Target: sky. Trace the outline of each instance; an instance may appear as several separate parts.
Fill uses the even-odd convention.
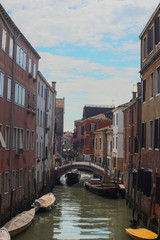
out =
[[[112,105],[117,106],[128,101],[132,98],[132,92],[136,90],[136,84],[140,79],[140,43],[139,36],[154,11],[160,2],[156,0],[58,0],[1,0],[1,3],[5,9],[17,26],[41,57],[39,64],[39,69],[49,83],[56,81],[57,98],[65,98],[64,131],[73,131],[74,127],[74,121],[82,118],[83,108],[86,105]]]

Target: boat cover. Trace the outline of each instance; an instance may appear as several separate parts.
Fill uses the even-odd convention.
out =
[[[5,227],[1,227],[3,228],[0,228],[0,240],[10,240],[11,239],[10,235],[8,231]]]
[[[21,228],[26,225],[30,223],[33,219],[35,215],[35,208],[31,208],[29,211],[25,211],[17,215],[4,225],[4,226],[9,232],[14,231]]]
[[[157,234],[149,230],[144,228],[140,228],[136,229],[129,228],[125,230],[127,231],[126,232],[132,237],[133,237],[134,240],[136,236],[137,239],[144,239],[146,240],[157,239]]]
[[[46,208],[52,205],[53,203],[54,205],[55,199],[55,195],[54,197],[53,193],[49,193],[45,195],[44,195],[38,199],[37,200],[40,204],[40,208]]]

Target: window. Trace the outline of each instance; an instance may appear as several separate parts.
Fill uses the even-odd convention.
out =
[[[32,109],[35,110],[35,94],[33,94],[32,97]]]
[[[40,82],[38,82],[38,94],[40,94]]]
[[[28,73],[31,73],[32,72],[32,68],[31,70],[32,66],[32,60],[33,59],[29,58],[28,63]]]
[[[42,111],[40,111],[40,125],[42,128]]]
[[[12,188],[13,190],[16,189],[16,171],[14,169],[12,172]]]
[[[11,98],[11,78],[8,77],[7,91],[7,100],[9,100],[10,102]]]
[[[96,124],[92,123],[91,125],[90,123],[90,131],[93,132],[96,130]]]
[[[13,129],[13,149],[15,150],[17,146],[17,128],[15,126]]]
[[[112,141],[110,141],[110,152],[112,152]]]
[[[25,88],[18,83],[16,81],[15,86],[15,103],[19,105],[24,107],[25,105]]]
[[[5,172],[4,177],[4,193],[8,193],[9,191],[9,172]]]
[[[35,80],[36,76],[36,63],[34,63],[33,66],[33,77]]]
[[[19,187],[22,187],[22,179],[23,169],[20,169],[19,172]]]
[[[23,69],[26,70],[26,54],[27,53],[23,52]]]
[[[9,55],[12,59],[13,57],[13,38],[10,37],[9,44]]]
[[[153,146],[152,145],[153,139],[152,141],[153,137],[153,121],[150,121],[149,124],[149,147],[151,150]]]
[[[20,64],[20,48],[17,44],[16,58],[17,65],[18,64]]]
[[[113,126],[115,126],[115,113],[113,116]]]
[[[10,127],[8,126],[6,126],[5,131],[5,137],[6,149],[8,150],[9,149],[10,141]]]
[[[160,65],[156,70],[156,94],[159,94],[160,92]]]
[[[27,93],[27,108],[30,108],[31,106],[31,101],[30,96],[31,94],[29,90]]]
[[[118,112],[116,115],[116,125],[118,125]]]
[[[155,149],[159,149],[160,147],[160,118],[158,118],[154,120],[154,147]]]
[[[90,138],[90,147],[94,147],[94,138]]]
[[[102,139],[100,137],[99,141],[100,139],[100,151],[102,148]]]
[[[96,140],[95,148],[97,151],[97,137]]]
[[[129,135],[128,142],[128,148],[129,154],[131,149],[131,144],[130,137]]]
[[[137,153],[138,153],[138,141],[136,136],[134,139],[134,152]]]
[[[148,53],[150,53],[153,49],[153,25],[148,31]]]
[[[157,17],[155,20],[155,44],[157,45],[159,43],[160,39],[160,30],[159,25],[160,27],[159,23],[160,25],[160,17]]]
[[[153,98],[153,71],[150,75],[150,98]]]
[[[144,148],[145,148],[146,144],[146,123],[142,123],[141,127],[142,131],[142,133],[141,138],[142,136],[141,143],[141,147]]]
[[[1,184],[2,186],[2,182],[1,175],[0,173],[0,194],[2,193],[1,190],[2,192]]]
[[[31,138],[31,149],[34,149],[34,131],[32,131]]]
[[[146,100],[146,80],[143,80],[142,83],[142,102],[144,103]]]
[[[118,137],[116,137],[116,150],[118,146]]]
[[[37,125],[39,125],[39,109],[37,109]]]
[[[143,60],[147,59],[146,58],[146,37],[144,37],[143,42]]]
[[[3,97],[4,85],[4,73],[0,71],[0,97]]]
[[[5,52],[6,50],[6,41],[7,33],[5,29],[3,27],[2,32],[2,48]]]
[[[27,130],[26,133],[26,150],[29,150],[29,130]]]
[[[41,87],[41,97],[43,97],[43,84]]]

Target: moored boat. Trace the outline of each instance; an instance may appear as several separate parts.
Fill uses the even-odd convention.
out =
[[[8,231],[10,233],[11,237],[16,235],[28,228],[31,224],[33,219],[34,219],[35,213],[35,208],[31,208],[29,211],[25,211],[17,215],[4,225],[4,226]]]
[[[10,235],[8,231],[5,227],[1,227],[3,228],[0,228],[0,240],[10,240],[11,239]]]
[[[117,197],[118,189],[117,185],[113,183],[104,183],[99,179],[92,179],[92,178],[87,182],[85,182],[85,185],[86,189],[96,194],[106,197],[111,198],[115,198]]]
[[[56,199],[53,193],[50,192],[50,193],[44,195],[38,199],[36,199],[33,205],[34,205],[36,209],[36,213],[39,209],[48,209],[52,207],[53,207],[54,203],[55,205]]]
[[[130,228],[125,229],[126,231],[133,240],[150,240],[157,239],[158,235],[155,233],[147,229],[143,228],[134,229]]]
[[[79,182],[81,174],[80,173],[78,170],[79,169],[75,169],[69,172],[65,175],[66,179],[66,183],[69,185],[73,185]]]

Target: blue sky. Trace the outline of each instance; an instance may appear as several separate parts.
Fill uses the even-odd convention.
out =
[[[118,105],[126,102],[131,99],[132,91],[136,89],[136,84],[140,79],[139,71],[140,69],[140,45],[139,36],[145,25],[160,2],[156,0],[79,0],[13,0],[1,0],[1,3],[15,23],[39,54],[41,57],[39,69],[46,78],[48,82],[56,81],[57,98],[61,98],[65,97],[65,103],[64,130],[73,131],[75,120],[81,119],[83,108],[85,104],[101,105]]]

